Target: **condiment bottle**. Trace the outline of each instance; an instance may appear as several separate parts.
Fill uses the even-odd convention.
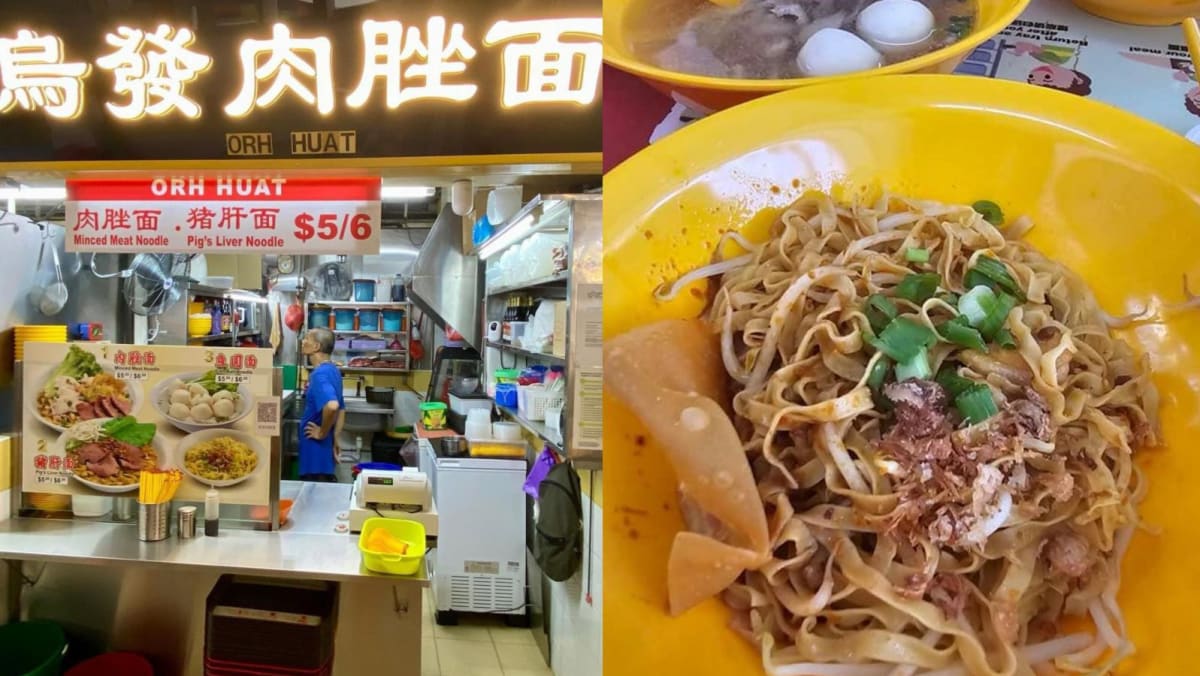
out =
[[[205,496],[205,536],[217,536],[219,528],[219,495],[214,487],[210,487]]]

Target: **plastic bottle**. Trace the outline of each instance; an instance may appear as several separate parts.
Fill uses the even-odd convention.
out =
[[[219,495],[217,491],[214,487],[210,487],[205,496],[205,536],[217,536],[219,531]]]

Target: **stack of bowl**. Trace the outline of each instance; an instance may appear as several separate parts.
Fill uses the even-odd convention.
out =
[[[24,352],[24,342],[53,342],[62,343],[67,341],[67,325],[19,325],[15,327],[14,354],[15,361],[22,361]]]

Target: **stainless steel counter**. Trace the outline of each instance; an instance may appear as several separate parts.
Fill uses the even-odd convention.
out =
[[[344,581],[377,581],[397,585],[429,586],[425,564],[414,576],[392,576],[373,573],[362,567],[356,536],[334,532],[337,512],[348,509],[351,485],[285,482],[280,494],[297,496],[287,524],[278,532],[223,529],[217,538],[202,536],[202,523],[195,539],[178,539],[174,534],[165,541],[148,543],[137,540],[136,524],[21,518],[0,522],[0,559],[107,565],[155,566],[272,576]]]

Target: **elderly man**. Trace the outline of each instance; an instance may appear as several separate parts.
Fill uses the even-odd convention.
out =
[[[325,328],[315,328],[308,331],[302,340],[301,349],[313,369],[310,375],[305,400],[305,410],[300,422],[301,434],[299,449],[299,473],[302,481],[336,482],[335,468],[338,460],[337,435],[342,428],[344,412],[343,385],[341,372],[330,359],[335,339],[333,333]]]

